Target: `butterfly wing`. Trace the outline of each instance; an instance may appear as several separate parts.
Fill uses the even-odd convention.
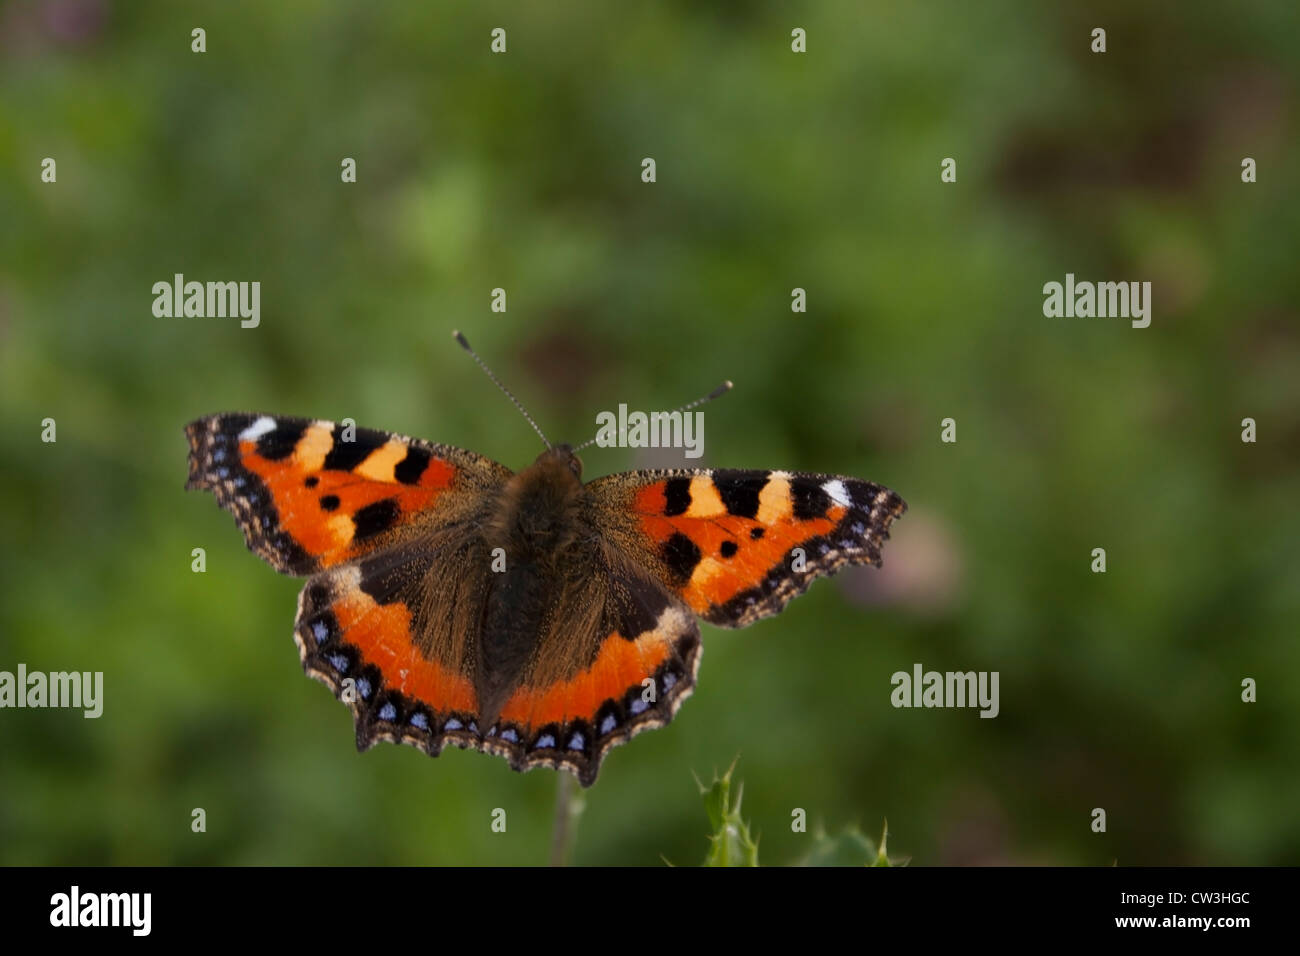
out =
[[[198,420],[185,427],[190,446],[188,487],[210,490],[235,517],[251,549],[280,572],[310,576],[299,598],[295,637],[305,671],[331,688],[353,711],[360,750],[380,740],[410,743],[436,755],[445,743],[477,747],[476,702],[473,680],[477,639],[487,590],[489,558],[480,531],[496,492],[512,474],[507,468],[471,452],[370,429],[347,428],[330,422],[249,414],[220,414]]]
[[[478,634],[487,593],[489,559],[475,521],[450,525],[313,575],[300,595],[294,636],[307,674],[325,683],[353,712],[358,750],[365,750],[382,740],[413,745],[436,757],[447,743],[462,747],[481,747],[474,679]]]
[[[691,610],[716,626],[741,627],[778,612],[816,579],[849,564],[881,564],[881,550],[892,521],[906,510],[906,504],[895,492],[873,483],[846,476],[775,471],[719,470],[663,470],[616,474],[588,484],[600,523],[629,556],[641,563],[671,593],[680,596]]]
[[[606,752],[643,730],[667,724],[692,687],[699,656],[698,623],[687,607],[651,578],[627,564],[588,537],[568,562],[573,578],[557,588],[534,649],[504,703],[494,705],[479,699],[476,673],[483,665],[478,637],[494,579],[488,547],[480,533],[481,520],[459,524],[324,571],[309,580],[300,597],[295,636],[307,672],[328,685],[353,711],[359,750],[381,741],[411,744],[436,757],[447,744],[500,755],[519,772],[543,765],[575,773],[585,787],[593,783]]]
[[[363,556],[392,543],[417,524],[449,524],[465,518],[482,504],[484,493],[502,485],[512,473],[503,466],[468,451],[379,431],[305,419],[239,413],[208,416],[185,426],[190,446],[188,487],[213,491],[220,506],[233,513],[251,549],[280,572],[302,576]]]
[[[594,783],[606,753],[641,732],[667,724],[693,688],[701,651],[698,622],[683,602],[614,549],[593,527],[582,552],[572,561],[573,579],[562,588],[517,687],[501,709],[497,748],[518,770],[542,765],[571,771],[585,787]]]

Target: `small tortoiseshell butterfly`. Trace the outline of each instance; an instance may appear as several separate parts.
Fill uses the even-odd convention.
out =
[[[850,477],[782,471],[688,470],[637,471],[581,482],[582,464],[571,445],[551,446],[519,474],[476,453],[384,432],[304,419],[235,413],[209,416],[188,424],[190,488],[208,489],[235,518],[251,549],[279,572],[309,577],[298,601],[295,637],[306,672],[329,686],[353,711],[359,750],[384,740],[415,745],[435,757],[447,743],[504,756],[516,771],[545,766],[574,772],[585,787],[594,783],[606,752],[639,732],[666,724],[692,690],[701,654],[697,615],[714,625],[737,628],[777,613],[815,579],[849,564],[880,564],[880,548],[906,503],[888,488]]]

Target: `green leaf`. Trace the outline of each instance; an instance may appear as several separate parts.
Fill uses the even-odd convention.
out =
[[[891,860],[887,854],[888,823],[886,818],[883,824],[881,838],[876,858],[871,864],[873,866],[894,867],[892,866],[906,866],[910,859],[910,857],[899,858],[895,860]]]
[[[708,866],[758,866],[758,846],[740,812],[743,793],[743,784],[736,783],[734,804],[732,800],[732,776],[735,766],[734,762],[720,778],[715,772],[712,784],[706,787],[697,780],[711,825],[710,848],[702,865]]]
[[[848,827],[832,838],[820,830],[813,832],[813,847],[798,861],[798,865],[809,866],[887,866],[906,865],[907,859],[891,860],[887,853],[888,828],[886,820],[878,848],[855,826]]]

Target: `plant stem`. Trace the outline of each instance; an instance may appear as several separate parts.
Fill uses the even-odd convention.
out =
[[[575,776],[566,772],[558,771],[556,806],[554,821],[551,857],[550,864],[554,866],[567,866],[576,836],[578,821],[584,808],[584,800],[577,790],[577,782]]]

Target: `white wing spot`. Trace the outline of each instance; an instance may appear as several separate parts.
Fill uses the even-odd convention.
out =
[[[275,420],[269,416],[262,416],[240,433],[238,437],[240,441],[256,441],[262,436],[275,430],[277,426]]]
[[[852,502],[849,492],[841,480],[837,479],[833,479],[826,482],[821,486],[823,491],[833,500],[838,504],[847,507],[852,507]]]

